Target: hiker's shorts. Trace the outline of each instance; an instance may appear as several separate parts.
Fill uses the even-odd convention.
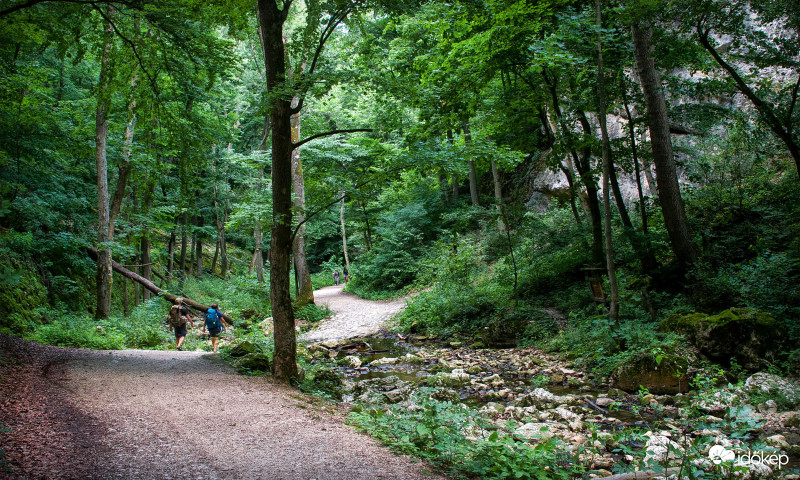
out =
[[[211,337],[218,337],[222,331],[221,328],[216,328],[218,329],[210,329],[208,330],[210,338]]]
[[[176,339],[181,337],[185,337],[187,334],[187,328],[186,324],[180,326],[174,327],[174,330]]]

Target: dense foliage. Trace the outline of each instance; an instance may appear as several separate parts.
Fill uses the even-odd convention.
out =
[[[292,212],[305,218],[305,249],[315,287],[332,284],[332,272],[349,264],[352,278],[347,290],[372,299],[419,293],[398,320],[398,329],[443,336],[462,336],[483,345],[536,344],[571,355],[604,373],[627,355],[682,343],[681,337],[658,328],[668,315],[695,311],[712,314],[737,306],[768,312],[786,333],[786,344],[775,345],[774,368],[790,370],[800,335],[800,226],[800,186],[797,167],[798,28],[789,3],[695,1],[680,6],[659,2],[629,2],[598,12],[587,2],[428,2],[337,5],[313,1],[294,5],[284,26],[289,75],[281,91],[266,92],[265,64],[252,4],[234,1],[223,9],[188,1],[75,4],[71,2],[22,3],[0,13],[0,329],[52,343],[110,348],[158,346],[159,305],[146,290],[118,275],[112,282],[112,318],[95,324],[96,267],[85,251],[98,243],[96,142],[98,105],[108,101],[108,171],[110,190],[119,194],[110,243],[114,260],[172,293],[217,300],[238,319],[270,316],[269,289],[260,272],[268,260],[272,199],[268,120],[276,99],[302,95],[301,138],[318,137],[300,146],[306,203]],[[634,55],[631,28],[652,33],[654,71],[661,74],[687,232],[697,260],[687,265],[675,244],[671,213],[679,206],[662,201],[661,178],[654,177],[658,140]],[[604,147],[613,165],[610,240],[603,239],[600,188]],[[590,279],[620,308],[617,316],[590,288]],[[610,138],[605,144],[599,130],[601,108],[609,117]],[[598,45],[603,50],[604,74],[598,77]],[[608,104],[596,101],[602,84]]]

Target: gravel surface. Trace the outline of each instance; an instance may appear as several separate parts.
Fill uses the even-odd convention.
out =
[[[437,479],[429,467],[410,458],[396,455],[376,441],[344,424],[344,413],[335,406],[306,396],[289,387],[271,383],[268,378],[239,376],[213,353],[162,351],[93,351],[47,347],[0,334],[0,423],[0,447],[6,451],[0,459],[0,478],[227,479]],[[350,331],[362,331],[377,322],[365,320],[364,310],[359,315],[335,317],[359,319]],[[340,304],[331,297],[332,310]],[[322,331],[332,332],[327,324]]]
[[[324,320],[318,328],[307,333],[302,339],[311,343],[369,336],[378,332],[386,323],[392,317],[406,307],[405,299],[390,301],[371,301],[365,300],[348,293],[343,292],[344,285],[324,287],[314,292],[315,304],[327,304],[329,308],[335,315],[331,318]]]

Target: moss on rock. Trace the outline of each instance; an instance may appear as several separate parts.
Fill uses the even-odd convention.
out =
[[[684,393],[689,390],[689,379],[687,374],[689,366],[689,361],[686,355],[675,353],[661,353],[657,355],[645,352],[632,357],[619,364],[612,373],[612,378],[616,387],[627,392],[636,393],[642,387],[655,394],[669,394]]]
[[[684,335],[696,346],[700,353],[717,362],[728,364],[734,359],[747,370],[754,371],[763,368],[780,348],[777,340],[781,335],[775,335],[778,324],[776,320],[767,314],[758,310],[743,308],[733,308],[714,315],[696,313],[669,316],[661,323],[660,330],[680,333]]]

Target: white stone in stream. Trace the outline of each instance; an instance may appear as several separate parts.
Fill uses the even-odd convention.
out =
[[[552,425],[545,423],[526,423],[515,430],[515,434],[527,439],[535,440],[539,438],[543,440],[553,438],[554,434],[552,431]]]
[[[352,368],[360,368],[362,364],[361,360],[356,356],[347,356],[343,358],[343,360],[346,365],[350,366]]]
[[[595,402],[596,405],[602,408],[606,408],[610,406],[616,402],[612,399],[607,397],[599,397]]]
[[[555,414],[562,420],[569,422],[577,420],[580,420],[580,416],[569,410],[563,407],[559,407],[554,410]]]
[[[383,365],[387,365],[394,364],[398,363],[399,359],[394,357],[382,357],[384,358],[377,359],[371,362],[371,365],[376,365],[374,366]]]
[[[652,435],[647,441],[645,445],[646,454],[645,459],[645,464],[648,465],[652,462],[662,464],[669,460],[679,459],[681,457],[683,450],[677,443],[662,435],[653,435],[652,432],[647,432]]]
[[[470,384],[470,376],[462,369],[455,369],[450,373],[449,377],[453,384],[466,385]]]
[[[779,434],[774,435],[764,439],[765,443],[771,446],[786,450],[790,448],[789,444],[784,436]]]

